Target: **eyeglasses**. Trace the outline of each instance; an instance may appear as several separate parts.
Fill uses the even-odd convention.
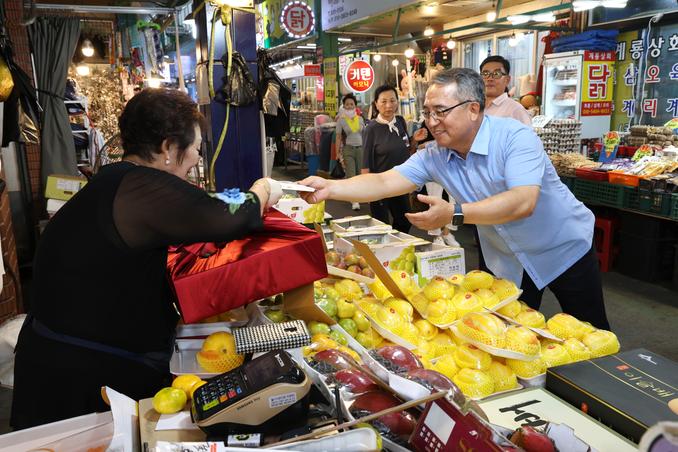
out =
[[[494,79],[499,79],[504,76],[509,75],[498,70],[496,70],[492,72],[486,71],[481,71],[480,74],[484,79],[490,78],[490,77]]]
[[[442,121],[446,117],[449,112],[456,108],[460,106],[474,101],[470,100],[466,100],[453,106],[439,110],[430,111],[426,110],[422,110],[421,114],[427,122],[432,119]]]

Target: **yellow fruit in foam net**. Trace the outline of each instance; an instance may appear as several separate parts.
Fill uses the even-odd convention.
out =
[[[504,279],[495,279],[491,285],[490,289],[500,300],[504,300],[509,297],[517,295],[519,291],[518,287],[511,281]]]
[[[587,360],[591,358],[591,352],[585,344],[579,340],[575,338],[571,338],[564,341],[563,345],[564,345],[573,361],[574,362],[578,361]]]
[[[604,356],[616,353],[620,350],[620,345],[616,335],[610,331],[604,330],[596,330],[584,336],[582,341],[590,350],[593,358]]]
[[[401,315],[397,311],[392,308],[382,307],[377,313],[375,319],[379,325],[383,327],[397,335],[401,334],[405,321]]]
[[[425,319],[419,319],[414,322],[415,327],[418,329],[421,337],[426,340],[430,340],[434,338],[438,333],[438,328]]]
[[[509,367],[504,364],[494,361],[490,365],[489,369],[487,372],[493,380],[494,386],[494,392],[500,392],[516,388],[518,384],[515,372]]]
[[[466,274],[463,280],[462,286],[468,291],[474,291],[478,289],[490,289],[494,281],[494,277],[490,274],[486,272],[479,270],[473,270]]]
[[[537,328],[543,328],[546,324],[544,315],[540,312],[531,308],[527,308],[527,309],[519,313],[515,318],[516,322],[528,327]]]
[[[448,354],[452,354],[456,350],[457,346],[452,337],[447,334],[440,332],[429,342],[433,346],[434,352],[434,356],[439,356]]]
[[[467,368],[483,370],[487,370],[492,360],[490,355],[484,351],[471,344],[464,344],[457,347],[454,353],[455,360],[458,366],[462,368]]]
[[[483,306],[489,309],[492,308],[500,302],[499,298],[491,291],[488,289],[478,289],[473,292],[481,301]]]
[[[465,277],[463,274],[455,274],[447,278],[448,282],[449,282],[459,287],[463,286],[463,284]]]
[[[513,325],[508,327],[505,334],[505,345],[506,349],[531,356],[539,354],[540,348],[540,343],[536,334],[527,327]]]
[[[525,361],[506,358],[506,365],[514,371],[519,378],[530,379],[546,372],[546,365],[541,358],[537,358],[531,361]]]
[[[423,294],[423,292],[419,292],[410,297],[410,302],[412,305],[420,314],[425,313],[429,302]]]
[[[427,308],[424,314],[427,320],[433,324],[440,325],[448,325],[455,321],[457,317],[457,312],[451,300],[441,298],[428,303]]]
[[[457,312],[457,316],[460,318],[467,314],[471,312],[477,312],[483,310],[483,306],[482,302],[476,295],[471,292],[461,292],[456,295],[452,300]]]
[[[426,285],[422,291],[427,300],[431,301],[436,300],[441,298],[450,299],[455,295],[455,286],[453,285],[444,278],[440,276],[434,276]]]
[[[475,399],[487,397],[494,392],[494,383],[491,377],[484,372],[475,369],[463,368],[453,377],[453,381],[466,396]]]
[[[446,376],[451,379],[457,374],[460,370],[455,361],[454,357],[450,354],[439,356],[436,361],[433,365],[432,369]]]
[[[371,292],[379,299],[383,299],[393,296],[388,290],[381,280],[377,277],[374,282],[368,286]]]
[[[435,347],[432,342],[427,340],[420,337],[417,342],[414,343],[417,345],[416,351],[418,355],[419,354],[430,359],[437,357]]]
[[[386,307],[395,309],[408,322],[412,322],[414,313],[414,309],[412,305],[408,301],[391,297],[383,301],[383,305]]]
[[[587,325],[575,318],[575,317],[565,313],[557,313],[546,322],[548,330],[561,339],[567,339],[571,337],[579,339],[588,331]]]
[[[380,302],[373,298],[364,298],[358,301],[358,306],[366,313],[371,317],[375,317],[379,309],[383,306]]]
[[[404,271],[399,271],[393,270],[388,273],[406,297],[413,295],[419,289],[417,285],[413,279],[408,273]]]
[[[363,296],[363,292],[358,283],[355,281],[347,279],[344,279],[337,282],[334,286],[335,290],[339,293],[341,297],[351,301],[359,300]]]
[[[236,353],[235,342],[233,336],[227,332],[217,332],[208,336],[203,343],[202,350],[196,353],[196,360],[201,367],[208,372],[213,373],[222,373],[233,369],[241,365],[244,361],[244,356]]]
[[[507,317],[511,318],[515,318],[522,310],[520,302],[516,300],[514,300],[497,310],[497,312]]]
[[[404,323],[401,330],[400,335],[403,339],[411,343],[416,345],[419,340],[419,331],[414,324],[410,323]]]
[[[552,343],[541,349],[541,357],[544,362],[548,368],[563,365],[572,362],[572,359],[567,350],[563,345],[556,343]]]
[[[504,333],[506,326],[502,320],[495,316],[489,313],[470,313],[463,316],[456,325],[459,332],[465,338],[471,341],[477,342],[499,348],[503,348],[505,343]]]

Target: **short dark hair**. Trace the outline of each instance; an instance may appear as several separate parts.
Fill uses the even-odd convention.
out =
[[[502,64],[506,73],[506,74],[510,74],[510,62],[506,59],[503,57],[499,55],[491,55],[493,56],[489,56],[481,63],[480,68],[481,72],[483,67],[483,66],[489,63],[493,62],[497,62]]]
[[[348,100],[353,100],[356,105],[357,105],[357,100],[354,94],[353,93],[349,93],[349,94],[344,95],[342,99],[342,105]]]
[[[386,84],[377,87],[374,94],[374,98],[375,104],[381,93],[392,91],[395,93],[396,99],[398,99],[398,93],[396,88],[390,85]]]
[[[191,98],[185,93],[174,89],[158,88],[145,88],[129,100],[119,118],[118,122],[124,155],[135,155],[144,160],[149,162],[153,160],[153,155],[161,153],[161,146],[164,140],[177,145],[179,149],[177,160],[181,162],[186,149],[195,139],[195,127],[196,123],[202,130],[204,126],[204,118]]]
[[[467,101],[479,102],[480,110],[483,111],[485,107],[485,87],[484,82],[479,73],[471,69],[465,68],[453,68],[441,71],[435,74],[431,80],[431,84],[446,86],[454,83],[456,90],[455,95],[460,102]]]

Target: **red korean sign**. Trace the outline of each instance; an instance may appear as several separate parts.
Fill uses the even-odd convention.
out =
[[[303,66],[304,70],[304,76],[318,76],[316,77],[322,76],[321,69],[321,65],[319,64],[308,64]]]
[[[369,90],[373,86],[375,79],[375,75],[374,70],[368,62],[363,60],[355,60],[348,65],[345,70],[343,75],[343,79],[345,86],[354,92],[363,93]]]
[[[280,18],[282,26],[288,35],[293,38],[302,38],[308,35],[313,31],[315,19],[313,9],[306,3],[297,0],[287,3],[283,9]]]
[[[615,51],[586,51],[584,56],[582,93],[581,116],[605,116],[612,114],[613,97],[614,69]]]

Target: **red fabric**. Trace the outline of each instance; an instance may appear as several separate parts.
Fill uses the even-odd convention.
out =
[[[263,218],[264,229],[243,239],[230,242],[207,258],[199,257],[205,243],[199,243],[172,249],[168,256],[168,270],[184,321],[190,323],[230,310],[259,299],[287,291],[326,277],[327,271],[321,238],[318,234],[277,211],[272,211]]]

